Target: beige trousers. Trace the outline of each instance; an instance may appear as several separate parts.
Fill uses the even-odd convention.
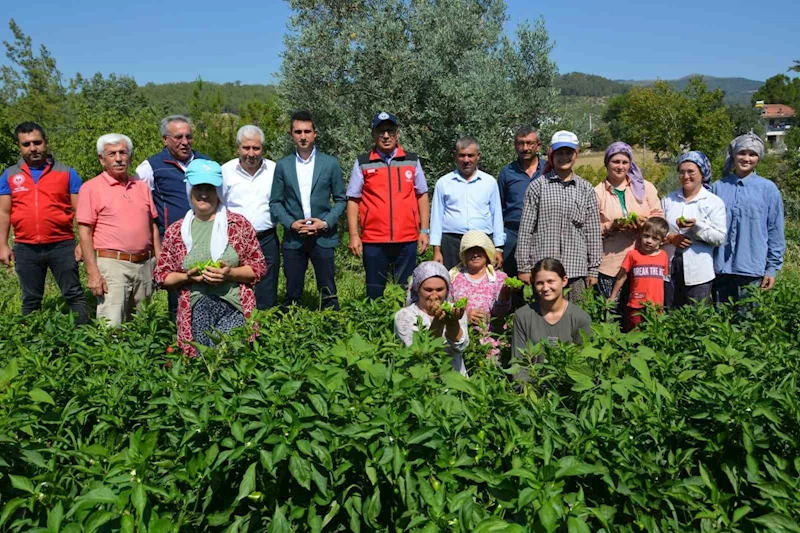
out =
[[[131,319],[134,311],[140,303],[149,301],[153,291],[153,271],[156,259],[152,258],[140,264],[109,258],[97,257],[98,268],[108,287],[108,292],[103,296],[97,298],[97,318],[103,317],[107,319],[110,325],[116,326]]]

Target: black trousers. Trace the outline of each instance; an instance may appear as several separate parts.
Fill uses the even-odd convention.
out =
[[[22,295],[22,314],[26,315],[41,308],[45,286],[46,273],[49,268],[61,290],[62,294],[72,311],[77,315],[75,323],[82,324],[88,322],[89,316],[87,301],[79,277],[78,265],[74,257],[75,241],[70,239],[61,242],[45,244],[34,244],[16,243],[14,247],[15,266],[19,281]]]
[[[338,311],[339,305],[334,274],[334,249],[320,247],[316,237],[305,238],[302,249],[288,248],[284,241],[283,248],[284,274],[286,278],[286,296],[284,302],[284,308],[299,304],[302,297],[305,281],[305,276],[309,259],[311,262],[315,273],[317,288],[320,295],[320,309],[331,308]]]
[[[268,309],[277,305],[277,296],[280,265],[280,244],[274,228],[257,234],[258,240],[267,265],[267,273],[254,287],[257,309],[262,310]]]

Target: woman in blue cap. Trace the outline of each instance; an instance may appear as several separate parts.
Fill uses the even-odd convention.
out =
[[[195,341],[207,346],[212,346],[211,332],[228,333],[234,328],[243,325],[255,307],[254,284],[266,274],[266,264],[252,225],[241,215],[228,211],[219,199],[218,187],[222,184],[221,167],[215,161],[195,160],[186,169],[187,192],[192,206],[183,219],[170,225],[165,234],[163,246],[154,274],[155,281],[162,288],[179,290],[177,323],[178,345],[187,355],[195,355],[195,350],[188,342]]]

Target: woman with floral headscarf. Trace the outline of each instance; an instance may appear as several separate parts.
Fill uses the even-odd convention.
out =
[[[756,174],[755,167],[764,155],[764,144],[758,135],[750,133],[736,138],[730,143],[723,171],[723,178],[712,184],[712,192],[721,198],[726,205],[727,227],[726,241],[714,251],[714,264],[716,279],[714,285],[714,297],[717,302],[737,301],[746,295],[745,286],[757,286],[766,290],[774,286],[776,276],[783,263],[785,249],[783,201],[779,190],[773,182]]]
[[[679,157],[677,164],[678,175],[681,187],[663,199],[662,205],[669,228],[664,249],[670,261],[670,280],[666,283],[665,302],[667,307],[677,308],[689,304],[693,300],[710,302],[715,275],[713,261],[713,250],[725,241],[727,228],[724,202],[710,191],[711,167],[709,160],[701,151],[691,151]]]
[[[414,332],[418,330],[418,320],[437,337],[442,336],[447,343],[452,356],[453,367],[463,375],[468,376],[461,354],[469,344],[468,328],[464,309],[455,309],[449,314],[442,309],[442,302],[453,302],[451,291],[450,275],[442,264],[432,261],[426,261],[417,266],[413,273],[406,300],[406,306],[398,311],[394,316],[395,334],[407,346],[412,345]]]
[[[595,187],[600,215],[603,247],[603,257],[599,268],[598,289],[605,298],[610,297],[616,277],[627,253],[634,247],[639,231],[647,218],[655,216],[662,217],[663,214],[656,187],[651,183],[645,180],[639,168],[634,161],[632,148],[624,142],[614,142],[607,148],[604,159],[604,163],[607,169],[607,178]],[[624,302],[628,299],[624,296],[620,299]]]

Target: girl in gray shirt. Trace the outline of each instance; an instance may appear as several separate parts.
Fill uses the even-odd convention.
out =
[[[569,282],[564,267],[557,259],[545,258],[536,263],[532,271],[532,281],[534,290],[537,296],[537,301],[516,310],[512,343],[512,358],[520,358],[520,350],[524,349],[529,342],[535,344],[544,341],[554,346],[559,341],[571,343],[582,343],[581,331],[591,334],[591,320],[588,314],[576,305],[567,301],[564,297],[563,291]]]

